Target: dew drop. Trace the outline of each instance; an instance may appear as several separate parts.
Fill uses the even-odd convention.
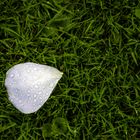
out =
[[[11,74],[10,77],[13,78],[14,76],[14,74]]]
[[[27,69],[28,74],[30,71],[31,73],[30,69]]]
[[[28,90],[26,91],[29,93],[32,91]]]
[[[13,99],[11,98],[9,98],[12,103],[13,101]]]
[[[16,73],[16,77],[19,77],[21,75],[18,73]]]
[[[38,85],[33,86],[36,88],[38,88]]]
[[[28,97],[30,97],[30,94],[27,94]]]
[[[38,70],[36,69],[38,68],[34,68],[34,71]]]
[[[16,88],[15,93],[18,93],[19,90],[17,89]]]

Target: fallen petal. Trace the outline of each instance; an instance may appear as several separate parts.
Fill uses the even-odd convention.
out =
[[[43,105],[48,99],[58,82],[61,78],[63,73],[53,67],[45,65],[33,63],[31,62],[26,62],[28,63],[24,63],[18,64],[9,69],[6,74],[5,85],[6,86],[9,98],[9,99],[15,107],[23,113],[28,114],[35,112],[40,109]]]

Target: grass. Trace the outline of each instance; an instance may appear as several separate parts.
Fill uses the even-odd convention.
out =
[[[14,140],[92,140],[136,140],[140,139],[140,54],[140,4],[138,0],[113,0],[48,0],[4,0],[0,2],[0,91],[0,136],[1,140],[5,140],[9,139]],[[4,86],[5,75],[6,71],[14,65],[20,63],[27,62],[27,61],[54,66],[64,73],[63,77],[59,82],[49,99],[39,111],[33,114],[25,115],[19,112],[9,101],[7,97],[7,92]]]

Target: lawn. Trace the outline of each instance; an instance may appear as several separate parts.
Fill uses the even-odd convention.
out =
[[[139,0],[51,0],[1,0],[0,3],[0,139],[4,140],[89,140],[140,140],[140,4]],[[7,91],[4,85],[6,71],[14,65],[25,62],[32,62],[49,65],[58,69],[64,73],[62,78],[59,82],[48,100],[38,112],[27,115],[20,112],[12,105],[8,99]]]

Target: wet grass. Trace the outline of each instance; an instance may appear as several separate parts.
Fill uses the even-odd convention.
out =
[[[9,139],[16,140],[40,140],[44,139],[49,140],[107,140],[133,140],[140,139],[140,40],[140,3],[136,0],[113,1],[109,0],[59,0],[29,0],[4,0],[0,2],[0,91],[0,136],[1,140],[5,140]],[[28,61],[53,66],[64,72],[63,78],[59,82],[57,86],[49,99],[39,111],[33,114],[25,115],[16,110],[7,98],[7,93],[4,84],[5,74],[7,70],[17,63],[30,62]]]

